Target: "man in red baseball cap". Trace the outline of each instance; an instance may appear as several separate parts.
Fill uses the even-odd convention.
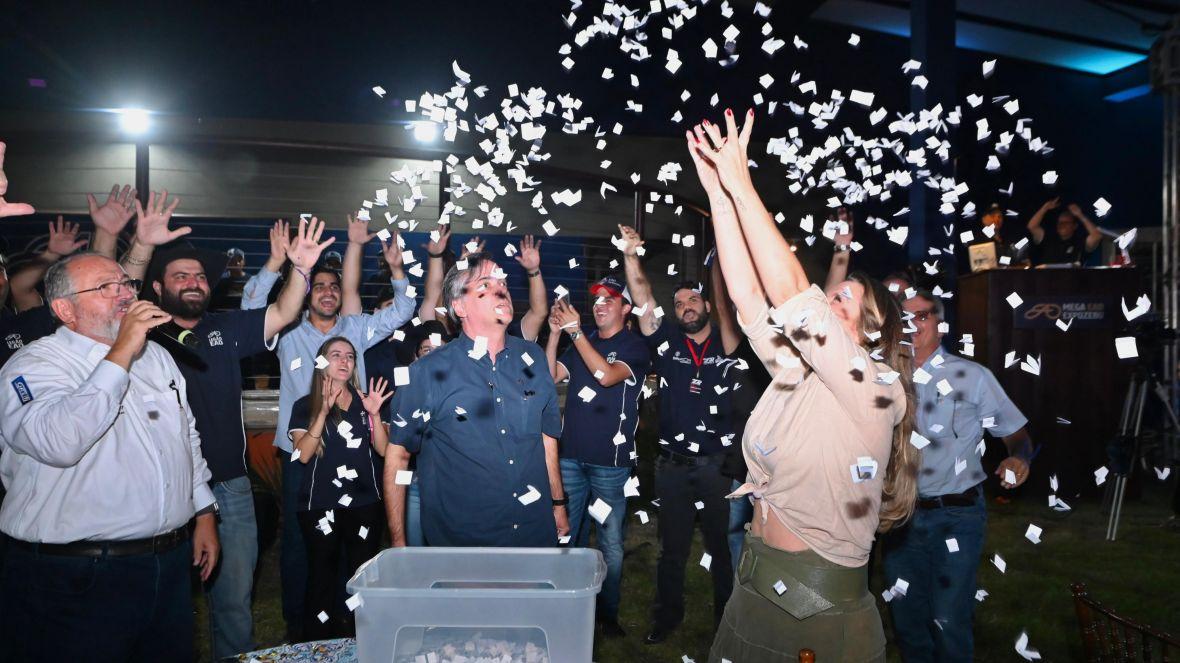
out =
[[[639,398],[650,363],[650,352],[645,341],[624,324],[632,306],[620,279],[608,276],[592,285],[594,331],[582,332],[580,316],[565,298],[559,298],[551,310],[549,339],[545,354],[555,382],[570,380],[560,439],[560,465],[573,546],[587,546],[589,541],[588,512],[597,523],[597,542],[608,568],[598,601],[597,618],[604,635],[615,637],[626,635],[618,623],[618,610],[620,601],[627,486],[637,459],[634,436],[638,421]],[[558,359],[557,348],[563,330],[573,342]]]

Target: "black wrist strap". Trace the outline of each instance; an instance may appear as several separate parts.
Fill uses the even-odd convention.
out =
[[[564,506],[568,505],[569,500],[568,493],[560,499],[552,499],[553,506]]]
[[[429,257],[434,258],[441,258],[445,255],[445,251],[438,253],[432,253],[428,251],[427,252]]]

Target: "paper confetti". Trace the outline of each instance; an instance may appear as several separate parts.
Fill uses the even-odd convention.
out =
[[[600,524],[605,524],[605,522],[612,510],[612,507],[600,498],[597,498],[594,503],[589,506],[588,510],[591,516]]]
[[[533,485],[527,485],[528,490],[525,494],[518,496],[518,500],[524,505],[528,505],[533,503],[540,499],[541,494]]]

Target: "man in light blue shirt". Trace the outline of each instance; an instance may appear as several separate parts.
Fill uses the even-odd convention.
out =
[[[327,339],[338,336],[346,337],[360,353],[386,339],[412,316],[415,302],[407,293],[409,285],[403,270],[403,260],[397,233],[388,245],[382,243],[384,257],[391,270],[391,284],[394,294],[393,304],[372,314],[341,312],[342,307],[353,299],[359,312],[359,294],[354,290],[359,281],[359,256],[364,242],[371,238],[363,228],[357,234],[351,226],[344,275],[321,265],[312,270],[307,281],[310,285],[306,313],[300,322],[280,333],[277,349],[281,378],[278,416],[274,444],[282,450],[280,459],[283,469],[282,509],[284,514],[294,514],[297,489],[301,485],[303,464],[291,461],[292,444],[287,435],[287,428],[294,403],[309,392],[318,349]],[[303,620],[303,601],[307,575],[307,564],[302,536],[295,517],[284,517],[283,522],[280,568],[281,574],[283,612],[291,642],[301,640],[299,631]],[[278,270],[269,263],[244,286],[242,309],[266,307],[269,292],[279,278]],[[361,384],[367,384],[363,362],[358,362],[357,370]],[[342,283],[350,283],[353,292],[342,292]]]
[[[995,470],[1005,488],[1012,489],[1028,479],[1032,445],[1025,427],[1027,421],[985,366],[950,354],[941,348],[944,314],[942,302],[928,291],[920,290],[902,305],[912,326],[917,404],[914,444],[923,446],[916,508],[909,524],[886,535],[882,541],[886,585],[893,588],[899,579],[909,583],[905,593],[894,592],[889,600],[897,643],[907,663],[927,661],[973,661],[972,623],[976,589],[976,578],[986,527],[986,512],[981,483],[987,478],[981,464],[984,431],[1003,439],[1010,455]]]

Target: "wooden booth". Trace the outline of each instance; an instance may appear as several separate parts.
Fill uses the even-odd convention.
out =
[[[1143,292],[1139,273],[1133,268],[1073,268],[1069,269],[995,269],[961,276],[957,292],[957,332],[973,335],[973,359],[989,368],[1029,421],[1028,428],[1035,445],[1039,447],[1028,486],[1037,494],[1048,491],[1048,475],[1057,474],[1060,484],[1059,493],[1064,499],[1084,491],[1094,493],[1094,471],[1106,464],[1106,446],[1116,433],[1125,395],[1135,360],[1117,358],[1115,337],[1130,335],[1120,302],[1124,297],[1129,308]],[[965,354],[958,338],[947,344],[952,351]],[[1014,309],[1007,299],[1015,292],[1021,301]],[[1031,368],[1039,361],[1039,376],[1022,368],[1022,363]],[[1059,320],[1069,327],[1063,331],[1057,324]]]

